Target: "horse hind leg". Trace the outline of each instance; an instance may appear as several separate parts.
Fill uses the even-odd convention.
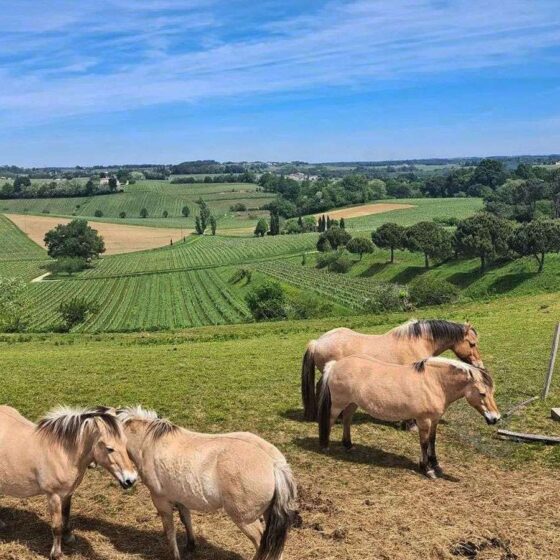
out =
[[[352,418],[354,414],[358,407],[355,403],[350,403],[343,411],[343,437],[342,442],[344,447],[348,450],[352,449],[353,446],[351,436],[351,430]]]
[[[256,559],[258,554],[258,551],[264,530],[264,526],[260,519],[259,519],[251,523],[242,523],[244,522],[233,520],[240,529],[251,541],[257,552],[253,558]]]
[[[76,539],[72,532],[72,529],[70,521],[71,503],[72,499],[72,495],[62,498],[62,514],[63,528],[62,539],[64,544],[75,544]]]

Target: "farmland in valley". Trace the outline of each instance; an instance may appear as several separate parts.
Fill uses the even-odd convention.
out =
[[[257,192],[257,185],[244,183],[208,184],[173,184],[167,181],[141,181],[135,184],[125,186],[125,192],[88,197],[19,199],[0,200],[0,212],[7,213],[49,215],[68,217],[83,217],[98,221],[110,221],[135,225],[194,229],[194,215],[198,209],[196,201],[202,198],[208,205],[219,221],[221,228],[248,226],[253,226],[259,213],[258,208],[274,198],[273,194]],[[235,204],[244,204],[248,210],[244,212],[232,212],[229,208]],[[189,207],[192,216],[186,218],[182,216],[182,209],[185,205]],[[140,218],[140,212],[144,207],[148,210],[148,218]],[[163,218],[164,210],[168,212],[168,218]],[[103,215],[95,217],[96,211],[100,211]],[[119,217],[122,212],[127,216],[124,218]]]

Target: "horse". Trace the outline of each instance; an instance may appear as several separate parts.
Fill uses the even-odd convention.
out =
[[[123,423],[127,439],[128,451],[151,495],[152,501],[160,516],[174,560],[180,560],[173,515],[176,506],[186,531],[187,550],[194,550],[196,543],[192,526],[190,511],[212,512],[223,509],[253,544],[256,550],[254,560],[280,560],[295,511],[296,487],[290,467],[281,452],[271,444],[251,433],[206,434],[189,431],[159,417],[155,412],[137,407],[118,409],[117,414]]]
[[[348,449],[352,449],[351,430],[352,416],[359,406],[374,418],[386,421],[397,421],[414,417],[418,427],[421,451],[420,470],[431,480],[443,474],[436,455],[436,430],[441,417],[452,403],[464,397],[470,405],[483,415],[489,425],[499,421],[500,414],[494,399],[494,382],[486,370],[456,360],[440,357],[430,357],[409,365],[387,364],[362,354],[327,363],[322,377],[319,401],[319,431],[321,448],[328,449],[331,429],[339,414],[343,413],[343,445]]]
[[[36,424],[28,420],[12,407],[0,405],[0,494],[23,498],[46,494],[53,535],[53,543],[50,555],[50,560],[56,560],[62,557],[62,540],[66,545],[74,542],[70,521],[71,500],[73,494],[81,482],[89,465],[94,462],[104,468],[115,477],[123,488],[127,489],[133,486],[137,478],[137,473],[127,453],[125,436],[118,418],[106,408],[75,409],[64,407],[55,408]],[[1,528],[7,527],[0,521]]]
[[[460,360],[478,367],[484,367],[479,351],[477,332],[469,322],[463,324],[442,320],[411,320],[381,335],[367,335],[348,328],[336,328],[309,342],[303,357],[301,372],[301,389],[305,420],[314,421],[317,417],[317,403],[315,381],[315,367],[322,373],[327,362],[355,354],[364,354],[386,362],[400,364],[409,364],[429,356],[436,356],[447,350],[452,350]]]

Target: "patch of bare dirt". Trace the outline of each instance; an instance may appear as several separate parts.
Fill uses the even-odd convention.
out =
[[[104,254],[108,255],[125,253],[156,248],[180,241],[182,237],[190,234],[193,230],[181,229],[148,227],[111,223],[97,222],[88,220],[88,224],[99,232],[104,238],[106,250]],[[60,224],[68,224],[71,219],[46,216],[40,216],[13,214],[5,214],[8,218],[37,244],[44,248],[43,238],[46,232]]]
[[[346,219],[388,212],[396,210],[400,210],[414,207],[415,205],[394,203],[372,203],[359,206],[324,212],[314,214],[316,218],[318,218],[323,215],[327,215],[334,219],[338,219],[342,218]]]

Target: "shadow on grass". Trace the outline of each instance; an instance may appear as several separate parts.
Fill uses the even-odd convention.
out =
[[[430,270],[423,267],[415,266],[408,266],[400,271],[392,277],[389,281],[394,283],[403,284],[407,284],[419,276]]]
[[[383,262],[385,263],[376,262],[370,266],[359,275],[361,277],[370,277],[380,273],[388,267],[394,266],[389,262]]]
[[[170,557],[167,541],[162,531],[146,530],[101,519],[80,515],[72,516],[72,526],[81,533],[98,533],[107,538],[120,553],[133,555],[138,558],[146,560],[157,560]],[[11,508],[0,508],[0,518],[9,525],[0,532],[0,542],[22,542],[31,550],[40,556],[48,558],[52,541],[50,526],[33,512]],[[228,551],[209,543],[199,537],[197,549],[194,556],[198,559],[211,560],[243,560],[243,557],[236,553]],[[97,554],[89,541],[81,535],[76,535],[76,543],[72,545],[63,545],[63,551],[69,558],[75,552],[91,560],[106,560],[106,556]],[[179,547],[183,547],[184,539],[180,531],[178,537]]]
[[[506,293],[516,288],[528,280],[538,276],[538,272],[522,272],[518,273],[507,274],[496,279],[489,287],[489,291],[493,293],[500,294]]]
[[[351,463],[368,464],[385,467],[418,471],[418,466],[416,461],[414,461],[409,457],[380,449],[373,446],[366,446],[354,443],[354,447],[349,451],[344,448],[340,442],[332,440],[328,451],[324,451],[320,448],[318,438],[308,438],[295,438],[293,441],[297,446],[307,451],[313,452],[319,455],[326,455],[342,461]]]
[[[352,419],[352,424],[373,424],[392,427],[400,430],[400,423],[380,420],[376,419],[365,413],[356,412]],[[279,414],[281,417],[292,421],[309,423],[312,424],[316,424],[316,421],[308,421],[303,418],[303,409],[290,409]],[[338,423],[341,423],[341,418],[339,418]]]
[[[470,271],[456,272],[448,277],[447,280],[459,288],[464,289],[468,287],[473,283],[480,279],[482,276],[478,267]]]

